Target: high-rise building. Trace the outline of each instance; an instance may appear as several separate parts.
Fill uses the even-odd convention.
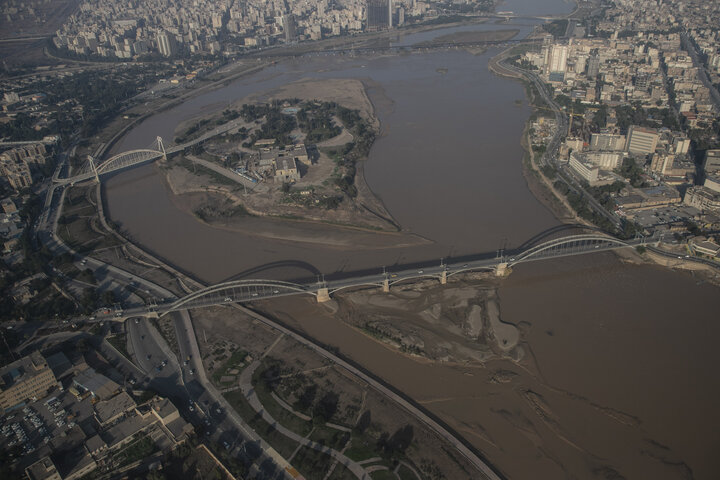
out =
[[[297,35],[296,30],[296,20],[294,14],[288,14],[283,16],[283,28],[285,37],[285,41],[289,43],[295,40]]]
[[[162,32],[157,35],[157,39],[158,49],[161,55],[169,57],[175,54],[175,44],[174,37],[166,32]]]
[[[366,13],[366,31],[377,31],[392,28],[392,0],[367,0]]]
[[[628,130],[626,150],[631,153],[648,154],[654,153],[659,138],[658,131],[633,125]]]
[[[590,79],[594,79],[598,76],[600,67],[600,58],[596,55],[592,55],[589,59],[587,63],[587,77]]]

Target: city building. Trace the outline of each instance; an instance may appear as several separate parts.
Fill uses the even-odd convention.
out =
[[[623,156],[620,152],[606,151],[592,151],[582,154],[585,160],[590,163],[599,167],[604,170],[613,170],[618,167],[621,163]]]
[[[692,186],[686,192],[683,201],[686,205],[694,207],[702,211],[709,211],[717,213],[720,213],[720,193],[714,191],[709,188],[702,186]]]
[[[158,49],[161,55],[168,57],[173,56],[176,52],[175,42],[174,37],[166,32],[162,32],[157,35],[157,39]]]
[[[703,169],[706,174],[714,173],[720,171],[720,150],[707,150],[703,163]]]
[[[656,130],[633,125],[629,127],[628,133],[626,150],[631,153],[642,154],[649,154],[654,153],[656,147],[660,136]]]
[[[275,175],[275,181],[292,183],[299,180],[300,176],[295,159],[290,156],[278,156],[275,161],[276,166]]]
[[[577,175],[591,184],[597,181],[599,177],[599,167],[596,166],[584,161],[581,156],[573,152],[570,156],[569,165]]]
[[[58,472],[56,467],[50,458],[51,457],[44,457],[27,467],[25,471],[28,480],[63,480]]]
[[[392,0],[367,0],[366,11],[366,31],[376,31],[388,29],[392,27]]]
[[[57,381],[45,358],[38,351],[33,353],[0,369],[0,409],[6,411],[22,404],[29,399],[43,397],[47,391],[57,385]]]
[[[651,171],[662,175],[670,175],[672,170],[675,157],[674,155],[663,152],[657,152],[652,155],[650,169]]]
[[[621,151],[625,150],[626,141],[626,137],[623,135],[604,133],[591,133],[589,150],[616,151]]]
[[[551,47],[547,67],[548,74],[559,73],[565,74],[567,68],[568,50],[568,46],[565,45],[556,44]]]

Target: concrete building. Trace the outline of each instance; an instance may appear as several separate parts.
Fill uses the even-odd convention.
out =
[[[631,125],[628,131],[626,150],[631,153],[642,154],[649,154],[654,153],[659,137],[657,130]]]
[[[597,181],[599,177],[599,167],[583,161],[582,156],[574,153],[570,157],[569,165],[577,175],[591,184]]]
[[[705,178],[703,185],[706,188],[716,193],[720,193],[720,174],[716,175],[710,175]]]
[[[620,135],[605,133],[592,133],[590,140],[590,150],[615,151],[621,151],[625,150],[626,142],[626,138],[624,135]]]
[[[294,14],[287,14],[289,15],[284,15],[282,20],[285,39],[286,42],[289,43],[297,39],[297,33],[296,20]]]
[[[57,381],[52,371],[49,367],[44,357],[37,351],[0,369],[0,409],[7,410],[20,405],[29,399],[43,397],[47,391],[57,385]]]
[[[554,44],[550,49],[548,60],[547,69],[547,74],[560,73],[565,73],[567,68],[568,50],[568,46],[564,45]]]
[[[682,136],[674,136],[672,142],[672,147],[671,152],[677,155],[686,154],[689,152],[690,143],[690,139],[686,137]]]
[[[392,0],[367,0],[366,11],[366,31],[378,31],[388,29],[392,27]]]
[[[622,160],[623,156],[620,152],[606,151],[595,151],[583,154],[585,160],[590,163],[599,167],[605,170],[613,170],[619,166]]]
[[[25,471],[28,480],[63,480],[58,472],[56,467],[50,458],[51,457],[44,457],[27,467]]]
[[[662,175],[670,175],[672,171],[675,157],[674,155],[666,153],[661,153],[657,152],[652,155],[652,158],[650,168],[651,171]]]
[[[106,377],[98,373],[93,368],[87,368],[77,374],[73,380],[73,387],[80,393],[88,393],[98,400],[105,400],[114,396],[120,389],[119,385]]]
[[[162,32],[157,35],[157,39],[158,49],[161,55],[169,57],[175,54],[176,50],[174,36],[166,32]]]
[[[125,392],[121,391],[120,393],[107,400],[95,403],[94,407],[96,420],[101,427],[105,427],[113,423],[127,413],[135,409],[136,405],[135,401]]]
[[[707,150],[705,157],[703,161],[703,169],[706,174],[711,174],[720,171],[720,150]]]
[[[683,203],[703,211],[710,211],[720,213],[720,193],[714,191],[703,186],[695,186],[690,188],[686,191]]]
[[[275,180],[281,182],[294,182],[299,180],[300,176],[295,159],[290,156],[278,156],[276,160]]]

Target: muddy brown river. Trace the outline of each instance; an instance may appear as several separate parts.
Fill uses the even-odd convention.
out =
[[[284,319],[329,344],[411,396],[454,427],[511,478],[594,478],[717,479],[720,414],[715,407],[720,385],[714,366],[720,304],[718,289],[691,275],[659,267],[623,264],[611,253],[521,265],[498,289],[502,319],[519,327],[529,355],[524,363],[494,360],[481,369],[422,363],[392,351],[338,321],[305,299],[283,300],[275,308],[292,312]],[[318,271],[328,274],[482,252],[517,246],[559,222],[530,194],[522,175],[520,137],[529,112],[521,84],[492,75],[486,66],[496,50],[475,56],[461,50],[373,58],[309,57],[277,65],[153,117],[134,130],[116,147],[122,150],[147,146],[157,134],[170,138],[176,124],[204,112],[221,109],[231,101],[302,78],[358,78],[373,86],[368,92],[384,129],[365,164],[366,180],[404,230],[431,240],[432,244],[414,248],[324,248],[318,244],[267,239],[203,225],[181,208],[185,200],[173,197],[152,165],[115,175],[105,187],[109,215],[147,249],[206,282],[216,282],[248,273],[276,278],[296,278]],[[509,0],[498,9],[533,14],[569,11],[572,6],[560,0],[537,2]],[[504,383],[492,380],[496,370],[511,371],[516,380]]]

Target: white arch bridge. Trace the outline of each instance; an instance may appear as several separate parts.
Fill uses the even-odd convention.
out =
[[[450,276],[477,271],[495,271],[498,276],[507,275],[512,266],[522,263],[633,247],[660,241],[657,237],[642,237],[627,241],[599,233],[594,233],[556,238],[522,251],[499,255],[492,258],[481,258],[463,263],[459,262],[430,265],[401,266],[391,271],[386,270],[376,273],[360,273],[340,279],[318,281],[304,284],[281,281],[257,279],[237,280],[216,284],[192,293],[169,304],[158,306],[154,311],[161,315],[178,310],[258,300],[291,295],[305,294],[315,296],[319,302],[328,300],[332,294],[347,289],[362,287],[377,287],[389,292],[390,287],[399,283],[427,279],[434,279],[444,284]]]
[[[88,156],[88,163],[82,171],[71,177],[54,179],[54,183],[71,185],[87,180],[94,179],[99,182],[101,175],[136,166],[162,158],[167,159],[167,155],[182,151],[216,136],[224,134],[240,126],[240,120],[233,120],[210,131],[188,142],[165,149],[162,139],[159,135],[150,147],[146,148],[127,151],[115,155],[98,165],[95,164],[95,160],[92,156]]]

